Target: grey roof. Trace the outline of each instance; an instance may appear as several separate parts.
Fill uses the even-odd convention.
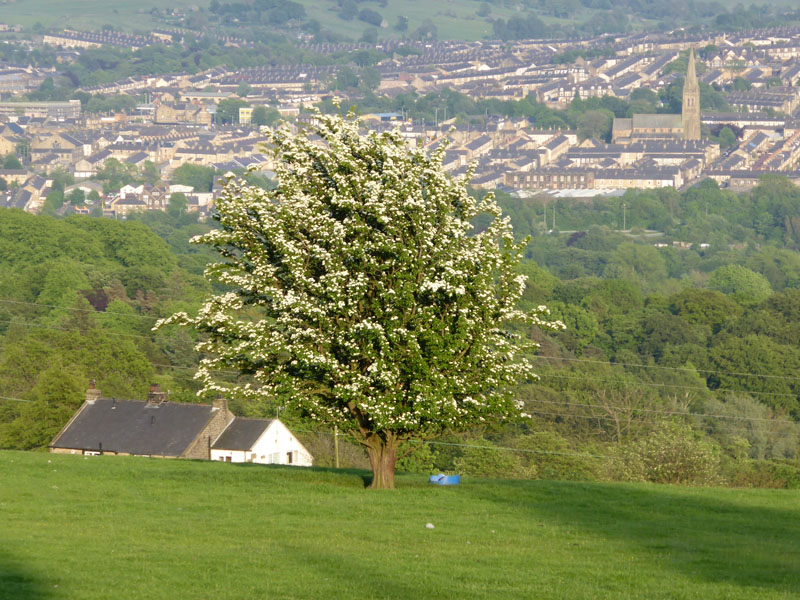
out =
[[[543,147],[548,149],[553,150],[557,148],[563,144],[569,142],[569,139],[565,135],[561,134],[547,141],[543,146]]]
[[[644,128],[650,128],[667,129],[671,128],[676,129],[682,128],[681,114],[634,114],[632,118],[632,125],[633,129]]]
[[[632,125],[633,121],[632,118],[613,118],[613,130],[618,131],[629,131],[632,129]]]
[[[145,152],[139,152],[132,155],[126,159],[126,162],[133,165],[146,160],[149,158],[149,154]]]
[[[101,443],[103,451],[126,453],[139,455],[178,456],[182,455],[212,417],[214,409],[208,405],[174,403],[166,402],[159,405],[150,405],[143,401],[117,400],[102,398],[91,404],[86,404],[76,418],[51,445],[55,448],[98,450]]]
[[[235,418],[228,426],[218,439],[212,445],[212,449],[237,450],[250,450],[259,438],[273,422],[273,420],[261,419],[255,419]]]

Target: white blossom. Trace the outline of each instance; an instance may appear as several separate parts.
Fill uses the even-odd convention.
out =
[[[216,207],[220,228],[191,240],[217,248],[223,260],[206,268],[206,277],[234,290],[209,297],[195,316],[180,312],[157,323],[156,328],[175,323],[194,327],[202,335],[195,348],[204,355],[196,374],[203,387],[200,393],[236,394],[250,400],[278,396],[283,403],[298,407],[312,418],[356,431],[389,432],[397,436],[428,435],[493,419],[519,416],[521,407],[509,392],[521,378],[536,378],[523,354],[536,346],[531,340],[509,333],[508,324],[517,321],[547,329],[564,328],[561,322],[551,322],[545,305],[527,314],[516,307],[525,287],[525,277],[514,272],[523,251],[491,194],[477,201],[467,193],[465,180],[454,180],[442,171],[443,148],[428,156],[422,148],[408,148],[399,132],[361,134],[357,120],[316,114],[311,130],[322,142],[281,129],[270,132],[268,141],[275,158],[277,188],[268,192],[231,177]],[[223,369],[251,373],[252,382],[232,388],[214,375]],[[472,230],[473,218],[486,212],[494,218],[482,232]]]

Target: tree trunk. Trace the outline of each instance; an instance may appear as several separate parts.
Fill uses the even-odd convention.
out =
[[[373,474],[373,478],[369,488],[374,489],[394,489],[394,484],[395,464],[397,456],[398,439],[391,433],[381,432],[379,433],[373,433],[368,436],[364,443],[367,449]]]

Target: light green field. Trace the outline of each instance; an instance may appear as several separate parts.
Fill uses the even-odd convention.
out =
[[[0,599],[149,599],[350,598],[725,599],[784,599],[800,597],[800,493],[792,491],[705,489],[645,485],[465,480],[460,487],[444,488],[427,484],[423,476],[400,476],[397,491],[364,491],[362,473],[324,470],[116,457],[88,457],[0,451]]]
[[[145,32],[157,27],[164,27],[165,23],[151,18],[150,9],[168,7],[189,12],[194,7],[207,8],[210,0],[171,0],[168,4],[161,0],[140,0],[133,2],[126,0],[0,0],[0,22],[23,25],[26,29],[38,22],[47,27],[58,25],[81,30],[98,30],[107,24],[128,31]],[[383,8],[376,1],[361,2],[359,7],[378,11],[389,24],[389,28],[378,30],[381,38],[401,36],[393,28],[400,14],[409,18],[409,33],[427,21],[435,22],[440,39],[478,40],[493,36],[492,25],[484,18],[475,15],[481,4],[476,0],[446,0],[442,2],[432,2],[428,0],[392,0]],[[337,16],[335,0],[296,0],[305,6],[308,17],[316,19],[326,28],[352,39],[358,39],[369,25],[359,20],[344,21]],[[492,3],[492,18],[508,19],[523,15],[519,6],[512,3]],[[589,21],[594,13],[584,8],[570,20],[540,16],[546,24],[571,24]],[[800,9],[800,0],[773,0],[772,4]],[[635,29],[648,27],[648,22],[635,18],[632,24]],[[721,4],[729,9],[738,4],[740,0],[722,0]]]
[[[0,22],[11,24],[19,24],[28,29],[37,22],[47,27],[58,25],[67,28],[82,30],[98,30],[106,24],[129,31],[139,30],[143,31],[150,30],[158,25],[148,13],[153,8],[162,8],[166,5],[163,0],[139,0],[132,2],[125,0],[0,0]],[[178,9],[182,8],[187,9],[193,5],[199,5],[197,0],[171,0],[169,6]]]
[[[154,7],[164,9],[164,0],[140,0],[136,2],[125,0],[0,0],[0,22],[23,25],[26,29],[38,22],[47,27],[57,25],[82,30],[99,30],[105,23],[129,31],[147,31],[165,24],[151,18],[150,11]],[[358,7],[376,10],[387,20],[389,27],[379,31],[380,38],[400,36],[393,28],[400,14],[409,18],[409,32],[430,20],[437,25],[439,39],[478,40],[492,35],[492,28],[486,19],[476,16],[480,3],[474,0],[451,0],[444,2],[431,2],[427,0],[394,0],[382,8],[375,2],[360,3]],[[338,17],[332,0],[296,0],[305,5],[308,17],[317,19],[324,27],[356,40],[369,25],[359,20],[345,21]],[[189,11],[193,6],[208,7],[209,0],[173,0],[168,4],[172,8]],[[516,9],[493,6],[492,17],[505,19],[521,14]],[[556,23],[563,21],[545,18],[545,22]]]
[[[379,37],[400,37],[393,28],[401,14],[409,19],[409,33],[427,21],[431,21],[436,25],[439,39],[479,40],[493,37],[493,29],[490,23],[484,18],[475,15],[482,3],[472,0],[450,0],[443,2],[432,2],[428,0],[393,0],[385,7],[380,7],[377,3],[369,2],[358,5],[379,12],[389,24],[388,28],[379,30]],[[330,9],[336,4],[330,0],[296,0],[305,6],[308,16],[317,19],[324,27],[356,40],[369,25],[359,20],[345,21],[339,18],[336,12]],[[526,14],[513,8],[506,8],[493,4],[491,18],[509,19]],[[543,17],[544,22],[550,24],[568,22],[563,20]],[[584,11],[585,14],[576,20],[584,20],[589,17],[591,11]]]

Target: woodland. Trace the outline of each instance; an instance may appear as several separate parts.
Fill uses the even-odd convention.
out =
[[[483,426],[466,433],[410,442],[397,469],[418,472],[449,471],[496,477],[650,481],[777,487],[800,486],[800,375],[800,190],[783,177],[766,177],[753,190],[736,194],[707,181],[687,190],[630,191],[619,197],[589,199],[515,198],[499,192],[498,199],[520,240],[529,237],[521,270],[530,279],[521,303],[525,309],[545,304],[568,327],[562,332],[521,331],[542,346],[531,359],[540,378],[521,385],[515,392],[531,417],[518,422]],[[212,290],[202,271],[216,255],[188,240],[215,227],[181,211],[146,214],[124,221],[75,216],[64,219],[3,210],[0,219],[0,448],[43,449],[80,405],[90,377],[107,397],[143,398],[150,382],[160,383],[174,401],[197,401],[195,334],[181,327],[150,331],[157,320],[179,311],[194,311]],[[333,465],[333,433],[311,426],[299,412],[283,411],[280,416],[303,434],[319,465]],[[268,401],[232,404],[238,414],[270,417],[282,410],[280,397]],[[340,458],[343,465],[365,466],[364,455],[344,438]]]

